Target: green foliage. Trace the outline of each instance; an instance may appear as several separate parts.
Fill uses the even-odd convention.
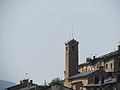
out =
[[[52,79],[50,83],[48,84],[51,85],[63,85],[63,80],[57,77],[57,78]]]

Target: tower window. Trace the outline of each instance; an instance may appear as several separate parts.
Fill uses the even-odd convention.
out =
[[[66,47],[66,52],[68,48],[69,47]]]
[[[75,49],[72,45],[72,50],[74,53],[74,49]]]

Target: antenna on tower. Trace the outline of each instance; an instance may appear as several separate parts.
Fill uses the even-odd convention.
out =
[[[26,78],[27,80],[28,78],[28,73],[25,74]]]
[[[74,28],[72,23],[72,39],[74,39],[74,34],[73,30]]]
[[[92,55],[94,54],[90,54],[90,55],[92,59]]]

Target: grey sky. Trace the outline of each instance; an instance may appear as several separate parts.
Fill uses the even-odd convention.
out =
[[[72,27],[72,23],[74,26],[74,31],[73,29],[75,39],[80,42],[79,47],[79,63],[84,62],[86,57],[91,57],[91,54],[99,56],[114,50],[117,49],[118,42],[120,41],[120,35],[118,35],[120,32],[120,0],[0,0],[0,79],[5,80],[11,81],[17,83],[21,80],[25,78],[26,71],[29,75],[28,76],[36,82],[42,84],[45,80],[49,81],[55,77],[63,78],[64,64],[65,61],[64,56],[64,42],[71,39]]]

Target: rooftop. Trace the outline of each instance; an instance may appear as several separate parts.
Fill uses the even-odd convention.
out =
[[[97,71],[99,70],[92,70],[90,71],[84,72],[80,72],[80,73],[73,76],[68,79],[72,79],[77,78],[84,77]]]
[[[80,64],[79,63],[79,68],[81,66],[93,64],[98,61],[103,60],[107,60],[112,57],[116,55],[120,55],[120,51],[118,50],[116,50],[114,51],[101,56],[97,57],[96,57],[92,59],[88,62],[87,62]]]
[[[70,40],[67,40],[69,41],[65,42],[66,45],[72,42],[80,43],[74,39]]]
[[[109,84],[116,83],[117,82],[116,78],[109,78],[105,79],[103,84],[101,83],[96,84],[92,83],[84,86],[87,87],[97,87]]]

